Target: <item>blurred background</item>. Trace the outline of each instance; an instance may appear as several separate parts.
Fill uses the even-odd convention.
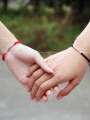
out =
[[[84,28],[88,22],[90,18],[90,0],[84,1],[86,0],[0,0],[0,20],[2,20],[5,25],[15,34],[18,39],[23,41],[24,43],[25,44],[40,51],[44,52],[49,51],[53,52],[54,51],[59,51],[64,49],[68,47],[72,44],[75,39]]]
[[[76,38],[81,32],[83,30],[90,20],[90,0],[35,0],[0,0],[0,20],[13,32],[15,36],[25,44],[41,52],[57,52],[63,50],[67,48],[73,43]],[[44,102],[38,103],[32,102],[29,98],[27,92],[17,81],[9,70],[5,63],[1,62],[0,63],[0,120],[72,120],[90,120],[90,97],[89,93],[90,89],[90,69],[89,67],[87,73],[82,82],[72,93],[63,99],[59,101],[56,101],[55,96],[54,97],[50,97],[48,103],[42,103]]]

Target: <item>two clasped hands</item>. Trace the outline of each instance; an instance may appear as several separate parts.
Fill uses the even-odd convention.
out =
[[[54,90],[57,94],[56,98],[59,100],[70,93],[77,85],[79,85],[86,72],[88,65],[88,64],[87,60],[72,47],[69,47],[69,48],[65,50],[50,56],[45,59],[43,59],[39,53],[35,50],[22,44],[18,44],[13,47],[8,52],[5,58],[5,61],[12,72],[20,83],[25,86],[25,87],[30,94],[30,98],[33,100],[39,101],[41,100],[48,101],[48,96],[51,96],[52,94],[52,90]],[[90,22],[85,29],[76,39],[73,45],[77,48],[78,51],[85,53],[85,54],[89,59],[90,57],[90,52],[89,54],[90,48]],[[2,54],[17,41],[17,40],[7,28],[1,23],[0,24],[0,53]],[[61,90],[59,90],[59,85],[64,84],[62,83],[67,83],[67,85]]]

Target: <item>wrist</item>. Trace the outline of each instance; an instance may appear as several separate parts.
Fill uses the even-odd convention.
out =
[[[7,55],[8,54],[12,54],[14,52],[12,52],[14,47],[17,49],[15,50],[19,49],[15,46],[19,46],[17,45],[23,43],[21,41],[17,41],[13,43],[7,50],[7,51],[2,54],[2,59],[4,62]]]
[[[78,58],[78,63],[82,63],[82,66],[84,64],[88,65],[88,63],[86,59],[78,52],[72,47],[69,48],[69,53],[74,57],[72,58],[77,60]]]
[[[23,44],[20,43],[18,44],[13,47],[12,48],[9,52],[10,53],[15,56],[16,56],[19,51],[21,51],[22,53]]]
[[[4,46],[1,47],[0,53],[2,56],[3,53],[7,53],[8,49],[16,42],[18,41],[15,39],[10,40],[12,41],[8,40],[7,39],[7,43],[5,42]]]
[[[74,46],[79,52],[85,54],[90,60],[90,47],[88,42],[85,41],[87,40],[83,40],[85,39],[81,36],[79,37],[75,40],[75,41],[73,45],[74,45]]]
[[[0,54],[6,53],[9,47],[13,45],[13,42],[14,44],[17,40],[15,36],[4,26],[6,25],[2,25],[4,24],[0,21]]]

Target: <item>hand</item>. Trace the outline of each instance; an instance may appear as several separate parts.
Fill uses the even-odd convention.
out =
[[[48,66],[53,69],[54,73],[54,75],[51,79],[49,75],[45,73],[43,76],[42,73],[43,71],[40,69],[36,71],[33,74],[37,76],[35,77],[39,76],[39,79],[36,80],[35,84],[34,84],[32,89],[31,94],[34,99],[35,97],[37,101],[39,101],[45,93],[48,90],[52,88],[57,85],[64,83],[67,83],[68,81],[68,85],[62,90],[58,93],[57,98],[57,99],[61,99],[63,97],[67,95],[78,85],[79,85],[82,79],[86,72],[88,65],[87,61],[78,53],[72,48],[70,48],[62,52],[60,52],[47,58],[46,61]]]
[[[37,64],[37,68],[36,69],[40,68],[44,70],[45,72],[50,74],[54,72],[46,65],[46,64],[38,52],[26,46],[21,44],[18,44],[15,46],[10,50],[6,56],[5,60],[13,74],[14,74],[19,81],[19,82],[25,86],[27,85],[27,81],[31,78],[27,78],[26,75],[28,71],[29,71],[30,75],[31,74],[33,73],[28,70],[30,70],[30,69],[33,64]]]
[[[36,69],[39,66],[37,64],[35,64],[31,66],[30,70],[29,71],[27,75],[28,78],[31,78],[28,80],[28,83],[27,86],[28,86],[28,92],[30,92],[31,95],[30,96],[31,96],[31,98],[33,100],[34,96],[33,94],[35,94],[35,91],[37,91],[40,85],[37,84],[37,81],[40,77],[44,75],[46,77],[46,79],[44,79],[41,81],[42,83],[45,82],[48,79],[52,78],[53,77],[53,74],[50,75],[50,74],[45,73],[42,69],[40,69],[40,68]],[[46,93],[44,94],[43,98],[45,98],[45,101],[48,101],[48,98],[45,98],[45,96],[51,96],[52,95],[52,92],[51,89],[47,91]],[[53,87],[54,90],[57,93],[59,89],[58,86],[55,86]],[[34,85],[37,89],[35,91],[33,91],[33,89],[32,89]],[[30,73],[30,76],[29,76],[29,73]],[[31,75],[31,73],[34,73]],[[33,91],[32,93],[31,91]],[[30,76],[32,76],[30,77]],[[36,70],[36,71],[35,71]],[[41,84],[41,83],[40,83]],[[33,93],[34,92],[34,93]]]

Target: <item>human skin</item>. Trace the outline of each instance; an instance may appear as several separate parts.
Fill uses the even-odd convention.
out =
[[[86,72],[88,65],[88,63],[85,58],[72,48],[70,48],[62,52],[60,52],[47,58],[46,61],[49,67],[53,69],[54,73],[54,75],[51,79],[50,76],[45,73],[46,74],[41,74],[40,69],[34,72],[34,76],[36,76],[36,80],[34,80],[33,86],[31,90],[31,94],[32,98],[37,100],[38,101],[39,101],[47,90],[57,85],[64,83],[68,83],[66,87],[63,90],[59,91],[58,96],[57,94],[57,99],[61,99],[63,97],[67,95],[78,85],[79,85]],[[90,22],[85,29],[83,31],[76,39],[74,43],[74,47],[79,50],[79,51],[83,53],[89,58],[90,58]],[[28,86],[29,89],[32,86]],[[37,77],[37,76],[39,76],[38,80]],[[40,75],[36,74],[39,73]],[[33,80],[29,80],[32,81],[33,83]]]
[[[38,76],[42,75],[41,76],[40,78],[36,80],[32,88],[31,93],[32,99],[36,99],[38,102],[42,98],[44,94],[48,89],[52,88],[57,85],[65,83],[68,83],[66,87],[58,93],[57,98],[57,99],[61,99],[63,97],[67,95],[78,85],[79,85],[82,79],[86,72],[88,65],[87,61],[78,53],[72,48],[70,48],[66,50],[58,53],[49,57],[46,60],[46,64],[47,62],[48,66],[52,68],[54,72],[54,75],[51,79],[49,75],[45,73],[45,74],[41,75],[42,74],[41,73],[37,71],[41,71],[43,70],[38,70],[33,74],[35,75],[36,73],[36,77],[38,72]]]
[[[51,74],[49,75],[53,74],[53,72],[46,64],[44,60],[40,55],[38,51],[34,50],[33,49],[22,44],[18,44],[16,45],[9,51],[8,52],[5,58],[5,62],[6,62],[9,68],[15,76],[20,83],[26,87],[27,83],[27,81],[31,78],[27,78],[26,73],[27,75],[28,69],[29,71],[31,67],[34,63],[35,64],[37,65],[37,69],[39,68],[43,69],[46,73]],[[7,52],[7,51],[14,43],[18,41],[16,37],[4,26],[2,22],[0,22],[0,52],[1,56],[2,54]],[[44,96],[44,99],[46,99],[46,96]],[[49,92],[46,92],[50,94],[50,90]],[[31,72],[30,74],[32,74]]]

